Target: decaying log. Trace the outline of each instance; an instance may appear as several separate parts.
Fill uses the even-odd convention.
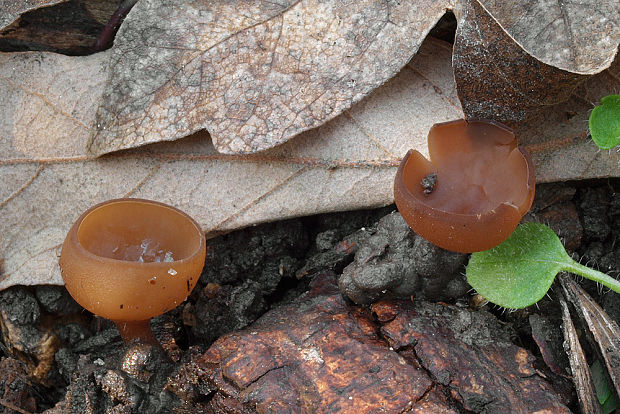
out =
[[[562,400],[532,366],[533,356],[510,342],[510,334],[490,313],[425,302],[393,301],[376,304],[371,310],[350,305],[337,291],[334,274],[315,278],[311,291],[296,302],[270,311],[247,329],[221,337],[204,354],[195,356],[188,365],[197,375],[182,386],[184,397],[201,401],[209,397],[211,409],[219,413],[247,412],[354,413],[376,412],[397,413],[453,413],[465,410],[489,413],[570,412]],[[194,388],[194,396],[186,391]]]

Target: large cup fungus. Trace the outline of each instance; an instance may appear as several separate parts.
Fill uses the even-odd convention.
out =
[[[136,199],[116,199],[99,204],[85,211],[71,228],[63,244],[60,260],[61,273],[67,288],[72,297],[85,308],[93,313],[114,321],[126,343],[135,342],[158,344],[150,328],[150,319],[172,309],[185,300],[197,282],[204,264],[206,249],[205,235],[198,224],[186,214],[175,208],[155,201]]]
[[[487,250],[501,243],[512,233],[525,213],[530,209],[534,197],[535,179],[533,164],[528,154],[518,146],[515,134],[507,127],[496,122],[480,120],[458,120],[434,125],[429,131],[428,142],[430,161],[417,151],[410,149],[400,165],[395,178],[394,189],[395,202],[401,214],[414,231],[436,245],[445,249],[465,253]]]

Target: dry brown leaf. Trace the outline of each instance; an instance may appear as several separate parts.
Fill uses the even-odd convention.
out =
[[[413,60],[393,79],[337,118],[276,148],[254,155],[226,155],[217,153],[205,132],[173,143],[159,143],[90,160],[85,155],[89,132],[87,126],[93,127],[96,97],[103,89],[102,84],[84,75],[96,73],[95,79],[105,78],[106,58],[104,54],[72,58],[45,53],[30,53],[0,56],[0,80],[11,80],[0,84],[0,96],[8,96],[0,110],[14,115],[0,119],[0,218],[0,254],[5,263],[0,279],[0,289],[16,284],[61,284],[57,262],[60,245],[70,225],[80,213],[97,202],[124,196],[144,197],[172,204],[194,216],[208,232],[225,231],[261,222],[316,213],[384,205],[393,202],[392,183],[396,167],[404,153],[411,147],[426,153],[426,134],[432,124],[462,117],[450,65],[451,45],[429,38]],[[586,136],[588,103],[609,88],[618,86],[617,62],[611,69],[590,79],[566,107],[560,105],[549,109],[547,116],[523,128],[519,137],[534,156],[538,182],[618,175],[618,153],[598,152]],[[29,108],[30,117],[21,117],[19,112],[6,112],[15,107]]]
[[[411,59],[429,31],[450,6],[451,1],[415,0],[401,2],[296,0],[249,2],[236,1],[184,2],[173,0],[142,0],[129,13],[117,35],[114,46],[110,74],[97,120],[100,126],[90,146],[91,154],[96,155],[155,142],[180,138],[204,128],[209,131],[218,151],[226,153],[252,153],[274,147],[301,132],[318,126],[338,115],[392,77]]]
[[[488,11],[507,33],[531,55],[542,62],[567,71],[584,74],[595,74],[608,67],[614,59],[620,39],[620,4],[614,0],[589,0],[574,2],[563,1],[551,2],[542,1],[526,2],[519,0],[479,0],[480,4]]]
[[[565,1],[552,2],[548,1],[525,2],[521,0],[479,0],[479,2],[506,32],[531,55],[543,63],[568,71],[583,74],[596,74],[607,68],[614,59],[620,40],[620,4],[615,0],[589,0],[573,2]]]
[[[572,303],[578,314],[590,331],[592,342],[596,343],[598,350],[597,354],[605,363],[607,369],[607,373],[617,393],[620,393],[620,367],[618,366],[617,357],[620,351],[620,329],[617,322],[606,313],[595,300],[591,297],[574,281],[567,275],[563,275],[560,279],[563,290],[568,301]]]
[[[70,57],[58,54],[34,52],[0,54],[0,130],[0,153],[3,160],[14,159],[39,160],[49,158],[58,158],[83,157],[87,150],[86,145],[93,131],[94,116],[101,99],[104,83],[108,70],[109,52],[83,57]]]
[[[520,143],[532,154],[538,182],[575,180],[597,177],[620,176],[620,155],[616,150],[600,151],[589,136],[588,125],[589,113],[602,97],[620,90],[620,54],[609,68],[601,73],[590,78],[577,88],[567,101],[544,109],[516,127],[516,131],[520,139]]]
[[[540,109],[567,100],[575,87],[590,75],[605,70],[616,55],[620,34],[617,0],[592,0],[575,4],[566,3],[478,0],[447,0],[440,2],[425,0],[386,3],[368,0],[344,4],[338,1],[290,0],[279,3],[265,2],[226,2],[192,3],[167,0],[143,0],[129,14],[117,36],[111,65],[112,69],[98,116],[99,129],[89,146],[92,155],[97,155],[154,142],[177,139],[203,128],[210,132],[218,151],[229,153],[252,153],[278,145],[302,131],[315,127],[335,117],[391,77],[408,61],[432,26],[447,9],[455,7],[460,17],[454,56],[455,73],[460,97],[466,116],[496,119],[515,126]]]
[[[11,145],[12,130],[4,130],[0,136],[0,176],[6,185],[1,187],[0,220],[0,253],[5,261],[4,272],[0,277],[0,290],[15,284],[61,284],[58,262],[59,248],[71,224],[80,213],[95,203],[116,197],[129,196],[148,198],[175,205],[193,216],[207,232],[224,231],[260,222],[315,213],[384,205],[392,202],[392,180],[401,156],[412,146],[426,152],[426,134],[432,123],[463,117],[456,95],[450,62],[451,46],[430,38],[407,67],[369,97],[327,124],[305,133],[281,146],[260,154],[241,156],[218,154],[205,133],[172,143],[160,143],[91,160],[76,155],[84,148],[84,134],[69,149],[70,157],[50,157],[50,153],[33,156],[16,151]],[[24,93],[16,100],[26,99],[25,105],[47,107],[37,94]],[[15,73],[12,82],[18,84],[32,76],[24,69]],[[101,61],[93,60],[88,62],[92,71],[100,67]],[[30,55],[33,66],[37,71],[39,55]],[[81,87],[73,82],[69,76],[67,90]],[[52,111],[52,115],[62,121],[64,114]]]
[[[616,55],[620,38],[619,8],[617,0],[589,1],[576,3],[560,2],[485,1],[463,0],[459,8],[459,22],[455,43],[453,63],[459,96],[467,117],[493,119],[515,126],[551,105],[566,101],[578,85],[592,75],[608,68]]]
[[[15,21],[22,14],[35,9],[69,1],[67,0],[0,0],[0,29],[3,29]]]

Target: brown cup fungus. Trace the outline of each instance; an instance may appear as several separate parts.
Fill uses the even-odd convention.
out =
[[[401,163],[395,177],[394,196],[397,207],[403,217],[414,231],[434,244],[447,250],[468,253],[490,249],[504,241],[514,230],[523,216],[530,208],[534,198],[535,176],[533,165],[529,155],[517,145],[517,140],[512,130],[496,122],[480,120],[459,120],[436,124],[430,129],[428,137],[429,161],[417,151],[410,150]]]
[[[115,199],[96,205],[82,214],[69,231],[62,247],[60,265],[63,279],[70,294],[78,303],[91,312],[114,321],[126,343],[135,342],[158,344],[150,328],[150,319],[172,309],[185,300],[196,284],[204,264],[206,249],[205,233],[194,220],[178,209],[158,202],[139,199]]]

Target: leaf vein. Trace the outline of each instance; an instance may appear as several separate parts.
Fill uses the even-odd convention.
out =
[[[49,100],[46,96],[38,92],[31,90],[20,84],[15,82],[10,79],[0,75],[0,79],[4,80],[11,85],[16,88],[21,90],[30,95],[38,97],[42,102],[51,108],[54,112],[58,113],[71,120],[86,130],[92,129],[86,125],[81,121],[75,118],[70,114],[57,107],[57,105]]]
[[[4,200],[0,204],[0,209],[5,207],[8,203],[14,199],[33,183],[44,169],[45,167],[44,165],[40,165],[39,167],[30,178],[30,179],[23,184],[20,188],[15,191]]]

